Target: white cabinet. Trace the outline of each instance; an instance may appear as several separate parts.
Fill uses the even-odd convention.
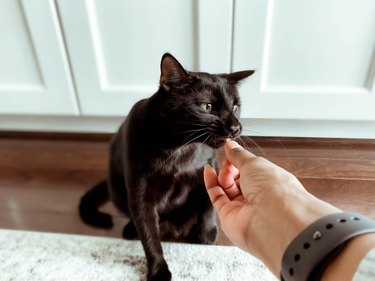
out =
[[[71,81],[64,44],[60,28],[59,19],[54,1],[9,1],[0,1],[0,114],[23,114],[74,115],[79,113],[73,88]]]
[[[231,1],[221,0],[199,1],[177,1],[173,0],[153,1],[145,0],[131,1],[117,0],[109,1],[89,0],[85,1],[67,0],[59,2],[59,9],[65,34],[74,76],[82,114],[86,116],[96,115],[107,116],[126,115],[135,102],[152,94],[157,91],[160,72],[160,60],[163,52],[170,52],[178,58],[187,69],[224,72],[230,69],[231,26],[232,22]]]
[[[290,0],[278,1],[274,0],[260,1],[236,0],[235,5],[233,55],[233,69],[241,69],[251,67],[258,70],[253,78],[244,84],[241,91],[244,104],[243,117],[254,118],[300,120],[349,120],[354,121],[375,120],[375,1],[371,0],[346,1],[326,0],[304,0],[296,1]]]
[[[217,73],[256,68],[256,73],[241,85],[242,113],[247,134],[323,137],[375,137],[375,2],[371,0],[352,0],[344,1],[331,0],[269,1],[247,0],[162,0],[158,1],[142,0],[63,0],[7,1],[0,1],[0,129],[41,129],[85,131],[113,131],[135,102],[154,93],[158,88],[160,58],[164,52],[172,52],[188,70]]]

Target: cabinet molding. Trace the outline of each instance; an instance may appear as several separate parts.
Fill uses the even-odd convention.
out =
[[[273,137],[277,136],[294,137],[311,137],[334,138],[352,138],[375,139],[375,122],[371,121],[347,121],[311,120],[253,119],[243,118],[241,121],[243,125],[243,135],[248,136],[258,136]],[[78,132],[101,133],[115,133],[125,117],[109,117],[61,116],[1,116],[0,130],[7,131],[36,131],[59,132]]]

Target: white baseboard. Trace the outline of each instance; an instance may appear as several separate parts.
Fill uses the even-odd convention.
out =
[[[320,120],[287,120],[265,119],[242,119],[244,130],[242,135],[257,136],[306,137],[339,138],[354,138],[375,139],[375,121],[342,121]],[[95,133],[111,133],[115,132],[125,117],[100,117],[48,116],[8,116],[0,115],[0,130],[15,131],[31,131],[54,132],[72,132]]]
[[[300,120],[266,119],[243,119],[242,121],[244,129],[243,135],[262,136],[303,137],[337,138],[347,138],[370,139],[375,139],[375,121],[351,121],[319,120]]]
[[[112,133],[116,131],[121,123],[126,117],[93,117],[71,116],[0,116],[0,130],[19,131],[31,131],[54,132],[73,132],[96,133]]]

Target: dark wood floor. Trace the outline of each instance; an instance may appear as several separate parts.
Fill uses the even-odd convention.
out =
[[[0,228],[4,228],[119,237],[125,221],[110,203],[103,207],[115,216],[115,227],[111,230],[96,229],[85,225],[80,220],[77,213],[77,207],[80,196],[91,186],[106,176],[107,149],[110,136],[106,135],[31,134],[8,133],[0,132]],[[345,210],[359,211],[375,219],[375,140],[308,139],[300,138],[263,138],[257,137],[251,139],[258,144],[254,145],[250,139],[246,138],[246,142],[254,152],[267,158],[295,174],[310,192],[321,198]],[[227,244],[226,238],[221,236],[218,243]]]

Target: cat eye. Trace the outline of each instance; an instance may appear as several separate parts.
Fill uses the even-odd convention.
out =
[[[239,108],[239,106],[238,105],[234,105],[232,110],[234,111],[232,112],[236,112]]]
[[[212,104],[210,103],[202,103],[201,102],[200,107],[207,112],[211,112],[212,108]]]

